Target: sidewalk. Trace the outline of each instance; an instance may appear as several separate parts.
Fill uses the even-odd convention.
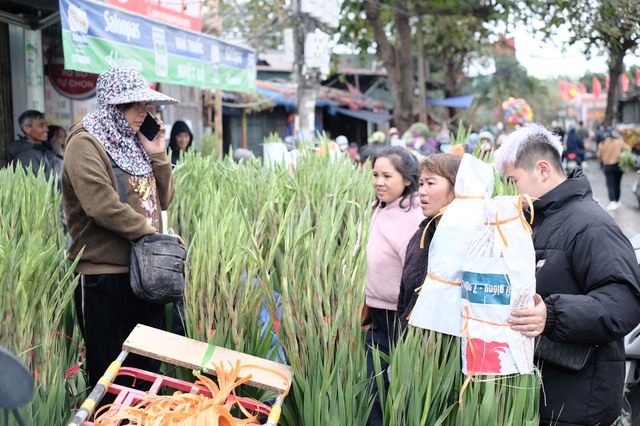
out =
[[[617,211],[608,212],[613,218],[627,237],[630,237],[640,232],[640,210],[637,199],[633,194],[631,188],[637,177],[636,173],[631,171],[624,174],[622,179],[621,190],[620,207]],[[597,160],[592,159],[587,161],[588,166],[585,172],[591,184],[594,198],[604,209],[609,202],[606,186],[605,176],[599,165]]]

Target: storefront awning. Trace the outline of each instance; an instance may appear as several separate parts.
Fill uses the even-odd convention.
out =
[[[278,90],[274,87],[265,87],[258,82],[257,91],[262,94],[270,98],[271,102],[279,106],[283,106],[290,109],[296,107],[296,99],[295,92],[291,91],[283,90]]]
[[[474,100],[474,95],[464,96],[455,97],[440,99],[427,100],[427,104],[436,106],[440,106],[458,108],[469,108]]]
[[[346,108],[336,108],[336,112],[345,115],[352,117],[375,124],[380,124],[388,121],[391,119],[391,115],[386,113],[378,113],[366,110],[353,110]]]
[[[274,104],[279,106],[283,106],[289,109],[297,107],[297,99],[296,95],[297,85],[294,83],[278,83],[261,81],[257,81],[256,86],[257,91],[262,94],[269,97]],[[320,92],[316,98],[316,107],[334,107],[338,104],[322,97]]]
[[[256,78],[256,54],[254,50],[228,43],[213,37],[167,25],[130,12],[83,0],[59,0],[65,69],[98,74],[116,65],[129,65],[139,69],[146,79],[157,82],[243,92],[254,91]]]
[[[59,22],[58,2],[54,0],[3,0],[0,12],[0,22],[9,24],[33,30],[40,30]]]

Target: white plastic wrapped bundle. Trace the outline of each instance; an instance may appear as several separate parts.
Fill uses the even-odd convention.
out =
[[[534,339],[512,330],[506,321],[513,310],[532,307],[535,290],[535,253],[528,225],[522,214],[521,196],[494,197],[487,204],[487,219],[484,226],[475,239],[465,259],[463,267],[461,312],[463,321],[462,334],[462,350],[463,372],[468,375],[482,374],[491,375],[526,374],[531,373],[534,367],[533,360]]]
[[[485,201],[490,197],[494,184],[494,167],[466,153],[460,165],[456,179],[455,190],[456,197],[440,219],[430,246],[428,273],[408,323],[421,328],[429,329],[456,336],[460,335],[461,328],[460,305],[461,301],[460,290],[463,262],[474,238],[482,228],[486,216],[485,209]]]

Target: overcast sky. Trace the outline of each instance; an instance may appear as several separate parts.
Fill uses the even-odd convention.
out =
[[[569,76],[577,79],[587,72],[594,72],[607,73],[607,57],[594,51],[591,60],[587,61],[581,47],[577,46],[563,47],[562,41],[568,39],[568,33],[560,31],[554,42],[543,42],[538,38],[534,38],[525,28],[517,30],[510,35],[515,36],[516,48],[516,56],[518,60],[527,70],[529,74],[541,79],[551,78],[561,76]],[[625,66],[640,65],[640,61],[636,55],[626,55]]]

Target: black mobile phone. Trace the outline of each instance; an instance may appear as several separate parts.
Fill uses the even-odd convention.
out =
[[[139,130],[146,138],[150,141],[154,140],[160,130],[160,125],[156,121],[153,115],[148,112]]]

